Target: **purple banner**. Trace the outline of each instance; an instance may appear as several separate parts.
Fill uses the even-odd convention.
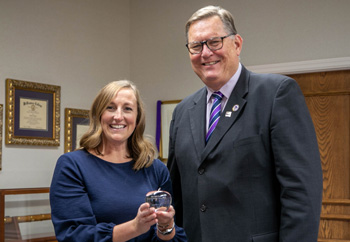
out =
[[[156,127],[156,145],[159,152],[160,139],[161,135],[161,102],[159,99],[157,102],[157,110]]]

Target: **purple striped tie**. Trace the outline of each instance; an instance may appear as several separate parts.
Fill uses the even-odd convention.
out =
[[[219,120],[221,111],[221,101],[223,97],[223,95],[219,90],[218,92],[214,92],[212,95],[214,98],[213,104],[211,110],[207,135],[206,136],[206,141],[207,143],[214,130]]]

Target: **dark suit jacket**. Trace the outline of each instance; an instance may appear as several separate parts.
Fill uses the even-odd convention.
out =
[[[205,145],[206,99],[206,87],[183,100],[175,109],[171,123],[168,166],[172,177],[177,224],[184,227],[190,242],[317,242],[322,195],[322,172],[319,152],[313,124],[301,90],[294,80],[286,76],[271,74],[258,74],[250,72],[243,67],[241,75],[221,115],[219,122],[208,143]],[[238,105],[238,111],[233,111],[234,105]]]

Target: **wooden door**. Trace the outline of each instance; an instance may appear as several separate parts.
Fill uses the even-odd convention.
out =
[[[350,70],[338,71],[315,73],[289,75],[297,81],[303,92],[314,123],[318,141],[321,158],[323,173],[323,195],[321,219],[319,230],[318,242],[350,242],[350,137]]]

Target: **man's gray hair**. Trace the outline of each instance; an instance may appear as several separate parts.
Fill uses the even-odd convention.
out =
[[[188,43],[188,32],[190,27],[194,22],[208,18],[215,16],[218,16],[221,20],[223,22],[224,28],[228,35],[229,34],[237,34],[237,31],[234,24],[234,19],[231,13],[228,11],[224,9],[219,6],[211,6],[211,5],[200,9],[195,12],[186,23],[186,39]]]

